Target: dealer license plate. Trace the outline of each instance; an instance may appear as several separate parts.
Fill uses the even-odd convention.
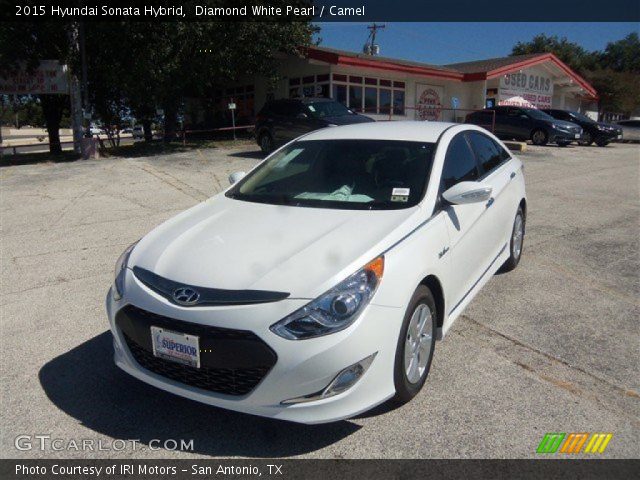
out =
[[[575,134],[575,138],[578,139],[580,138],[580,134]]]
[[[200,368],[200,360],[199,337],[178,332],[168,330],[155,326],[151,326],[151,332],[153,352],[154,356],[164,359],[193,367]]]

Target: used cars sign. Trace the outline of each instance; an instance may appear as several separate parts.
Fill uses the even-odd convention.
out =
[[[499,93],[499,105],[508,105],[539,108],[551,108],[553,93],[553,81],[547,76],[534,73],[514,73],[505,75],[500,78]]]

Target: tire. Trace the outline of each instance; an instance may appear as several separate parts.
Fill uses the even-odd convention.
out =
[[[433,357],[435,342],[437,315],[435,302],[430,289],[421,284],[414,293],[408,305],[397,344],[394,368],[394,381],[396,392],[393,402],[400,405],[408,402],[416,396],[422,388],[428,375]],[[421,348],[414,348],[416,337],[425,339]],[[420,332],[421,317],[423,322],[423,327]],[[414,352],[406,350],[410,347]]]
[[[272,152],[274,148],[274,144],[273,139],[271,135],[268,131],[264,131],[259,135],[258,142],[260,147],[263,153],[268,154]]]
[[[593,143],[593,139],[592,135],[588,132],[584,132],[582,138],[578,142],[579,145],[584,146],[589,146]]]
[[[596,141],[595,142],[598,147],[604,147],[608,145],[609,141],[605,139],[596,139]]]
[[[521,258],[524,242],[525,230],[525,223],[526,219],[522,207],[519,207],[515,218],[509,245],[510,251],[510,256],[500,268],[500,272],[508,272],[514,270],[517,266]],[[519,236],[516,230],[519,229]]]
[[[548,142],[548,136],[546,132],[541,129],[537,129],[531,132],[531,140],[534,145],[542,146],[547,144]]]

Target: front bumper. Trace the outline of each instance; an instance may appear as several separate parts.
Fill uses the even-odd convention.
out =
[[[555,143],[576,142],[582,138],[582,132],[574,132],[566,131],[562,130],[552,129],[550,135],[550,142]]]
[[[298,341],[283,339],[270,331],[269,326],[307,303],[306,299],[290,299],[267,304],[226,307],[196,307],[184,308],[172,304],[139,282],[129,269],[125,278],[126,294],[120,301],[115,301],[110,291],[107,296],[106,305],[114,340],[114,359],[117,366],[138,379],[161,389],[193,400],[227,409],[268,417],[304,423],[325,423],[350,417],[369,409],[394,395],[393,369],[397,341],[404,313],[403,309],[370,304],[350,327],[341,332],[313,339]],[[247,393],[241,390],[233,394],[215,392],[178,381],[145,368],[138,362],[117,319],[122,317],[118,313],[129,304],[153,314],[198,326],[248,331],[272,350],[277,360]],[[363,377],[350,389],[336,396],[311,402],[283,406],[282,401],[315,393],[326,387],[341,370],[377,352],[375,359]]]

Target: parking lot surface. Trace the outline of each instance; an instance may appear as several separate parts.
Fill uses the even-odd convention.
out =
[[[127,376],[113,365],[111,340],[103,300],[113,279],[113,265],[124,248],[166,219],[224,189],[230,172],[249,169],[261,159],[251,144],[231,149],[210,149],[133,159],[121,158],[0,168],[2,275],[0,288],[2,404],[0,415],[0,455],[5,458],[63,457],[192,458],[196,456],[247,457],[418,458],[498,458],[531,457],[546,432],[613,432],[613,437],[603,457],[639,457],[640,451],[639,349],[640,345],[640,243],[639,145],[617,144],[606,147],[531,147],[523,155],[529,200],[527,231],[522,262],[514,272],[495,276],[456,323],[444,341],[437,344],[431,373],[421,394],[409,404],[397,409],[384,405],[357,418],[327,425],[303,426],[224,411],[167,394]],[[16,436],[40,434],[65,441],[87,439],[102,443],[104,450],[17,450],[14,445]],[[193,440],[193,452],[148,449],[168,439]],[[138,439],[139,445],[114,451],[107,448],[114,440]]]

